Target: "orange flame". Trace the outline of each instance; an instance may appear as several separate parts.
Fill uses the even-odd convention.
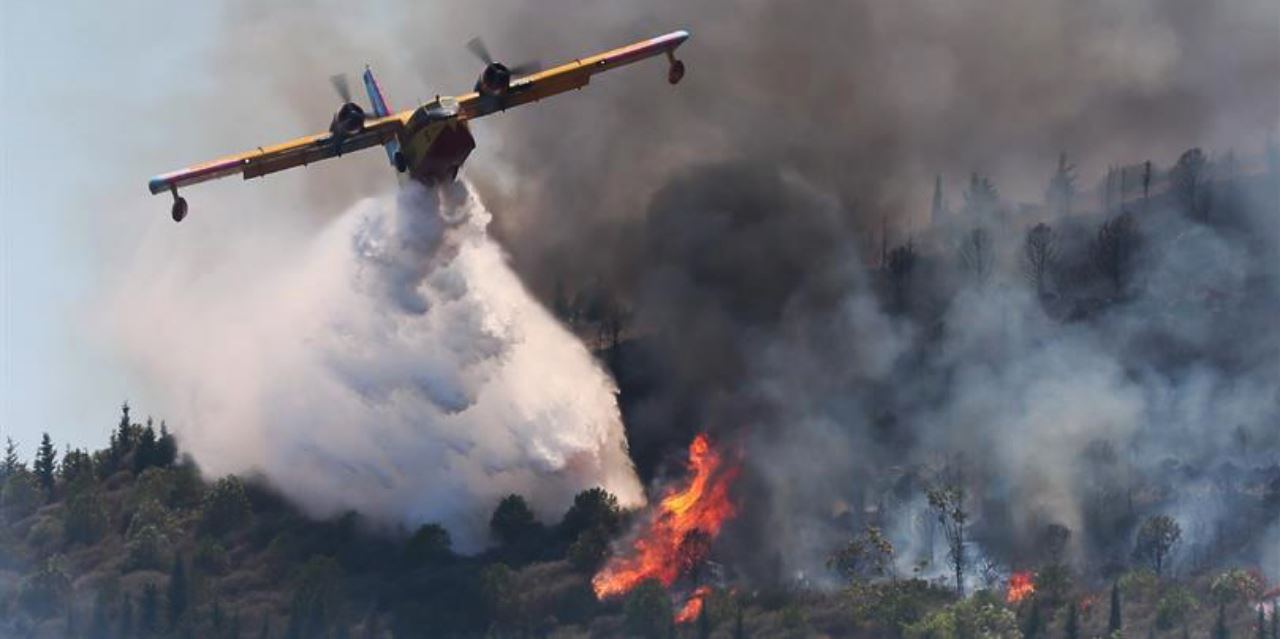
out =
[[[1034,594],[1035,588],[1033,581],[1034,576],[1031,571],[1023,571],[1021,572],[1014,572],[1010,577],[1006,600],[1010,604],[1016,604]]]
[[[629,553],[613,557],[593,578],[592,585],[596,596],[601,599],[626,593],[647,579],[656,579],[668,587],[679,578],[690,560],[702,561],[706,545],[695,545],[692,549],[686,541],[700,534],[707,541],[717,536],[722,526],[736,511],[729,498],[729,488],[740,470],[735,464],[727,463],[723,456],[712,448],[706,436],[700,433],[690,444],[688,466],[691,477],[682,489],[668,491],[645,523],[641,534],[635,539]],[[701,598],[695,595],[679,614],[684,615],[693,606],[700,610]],[[689,557],[690,552],[701,556]]]
[[[692,593],[681,610],[675,615],[675,622],[678,624],[688,623],[696,620],[703,608],[705,597],[710,594],[711,590],[709,586],[700,586]]]

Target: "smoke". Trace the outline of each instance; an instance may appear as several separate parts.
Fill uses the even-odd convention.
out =
[[[1280,8],[1267,0],[1008,3],[834,2],[809,10],[762,0],[620,4],[550,0],[522,6],[485,2],[384,5],[399,28],[372,27],[335,8],[250,7],[230,12],[216,77],[295,107],[310,126],[328,119],[319,107],[327,73],[371,56],[393,103],[468,87],[476,72],[460,46],[472,33],[484,36],[502,59],[556,61],[685,26],[695,35],[680,51],[690,70],[679,87],[667,87],[656,60],[599,77],[584,91],[474,123],[480,147],[465,171],[498,214],[493,225],[518,274],[535,292],[605,290],[633,310],[632,340],[620,352],[621,383],[638,391],[626,403],[628,436],[642,476],[655,475],[662,459],[704,428],[746,443],[745,511],[722,539],[749,574],[818,573],[828,550],[866,521],[884,524],[914,560],[928,549],[909,534],[924,516],[919,491],[939,466],[964,461],[973,483],[977,551],[1009,563],[1025,560],[1044,524],[1068,526],[1073,562],[1126,562],[1136,517],[1166,511],[1183,521],[1188,546],[1217,544],[1237,521],[1240,558],[1254,562],[1277,546],[1272,511],[1243,515],[1245,506],[1211,507],[1180,489],[1241,469],[1265,468],[1277,453],[1277,237],[1276,203],[1257,179],[1259,140],[1280,125]],[[367,357],[353,356],[335,332],[316,358],[302,347],[269,360],[298,363],[297,380],[256,372],[255,345],[210,345],[208,358],[239,374],[201,379],[202,387],[288,388],[317,374],[373,406],[408,395],[442,413],[472,397],[462,355],[406,359],[394,343],[369,342]],[[1137,223],[1144,242],[1134,257],[1133,279],[1119,301],[1089,262],[1100,215],[1093,185],[1107,166],[1155,160],[1158,196]],[[1250,177],[1231,213],[1209,225],[1184,217],[1164,187],[1165,169],[1190,146],[1240,150]],[[381,276],[362,285],[365,336],[395,335],[374,327],[384,315],[435,318],[439,280],[435,266],[390,267],[399,257],[350,258]],[[311,304],[280,291],[326,290],[332,285],[266,287],[274,271],[307,272],[263,249],[253,269],[225,279],[256,282],[241,301],[188,314],[195,326],[274,322],[249,310]],[[1062,254],[1048,303],[1028,291],[1019,260],[1025,226],[1039,220],[1056,227]],[[308,210],[332,210],[375,169],[310,169]],[[1079,166],[1076,214],[1057,216],[1038,207],[1060,150]],[[965,236],[980,225],[995,248],[986,282],[972,281],[957,254]],[[962,212],[960,190],[971,170],[992,177],[1000,190],[1000,211]],[[295,310],[261,341],[297,343],[327,315]],[[879,258],[911,240],[918,258],[899,289]],[[266,425],[279,416],[258,414],[272,393],[253,390],[253,400],[209,408]],[[938,175],[953,216],[931,220],[928,198]],[[364,458],[343,447],[328,449],[326,469]],[[244,133],[244,121],[210,113],[219,133]],[[210,460],[233,444],[201,427]],[[262,59],[278,60],[281,78],[254,78]],[[166,285],[195,308],[203,306],[183,280]],[[309,481],[315,502],[348,489]],[[277,450],[274,431],[261,431],[251,450]],[[325,306],[342,319],[352,307],[337,297]],[[194,277],[208,263],[183,257]],[[170,312],[156,303],[143,316]],[[419,68],[429,87],[413,85]]]
[[[264,270],[252,252],[241,252],[243,268],[232,264],[204,270],[179,263],[162,278],[151,278],[117,302],[127,320],[118,328],[125,347],[149,380],[163,380],[163,406],[183,444],[207,470],[216,473],[258,471],[316,515],[355,510],[387,524],[446,523],[462,550],[484,546],[491,507],[505,494],[520,493],[546,518],[564,512],[576,492],[599,484],[632,506],[644,500],[627,452],[613,384],[584,347],[528,295],[486,229],[492,217],[467,186],[456,185],[438,193],[408,185],[397,195],[363,200],[314,237],[276,250],[292,255]],[[138,273],[160,271],[145,253],[138,258]]]

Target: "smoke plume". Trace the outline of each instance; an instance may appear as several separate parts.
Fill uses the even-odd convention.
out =
[[[446,523],[463,550],[485,544],[488,514],[502,495],[523,493],[548,518],[562,513],[576,492],[599,484],[632,506],[644,499],[629,459],[612,382],[583,347],[527,293],[486,231],[491,216],[468,187],[459,184],[438,194],[408,185],[397,195],[363,200],[313,238],[288,246],[291,256],[267,272],[227,265],[206,270],[180,266],[129,292],[127,320],[119,329],[126,347],[149,379],[163,380],[164,406],[184,447],[213,473],[260,471],[286,494],[321,516],[351,509],[388,524]],[[240,253],[247,264],[261,264],[252,252]],[[158,272],[154,263],[145,263],[138,272]]]

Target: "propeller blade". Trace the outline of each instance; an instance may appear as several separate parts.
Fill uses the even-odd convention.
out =
[[[473,37],[466,45],[469,51],[487,65],[492,64],[493,60],[491,55],[484,42],[478,37]]]
[[[333,87],[344,103],[348,103],[352,101],[351,96],[351,92],[349,82],[346,74],[337,74],[330,77],[330,81]]]
[[[513,77],[525,76],[539,72],[543,69],[541,62],[534,60],[510,67],[510,71]]]

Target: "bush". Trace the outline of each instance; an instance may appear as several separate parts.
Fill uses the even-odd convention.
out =
[[[131,534],[126,544],[126,556],[123,569],[127,572],[138,570],[163,570],[168,563],[170,547],[169,538],[154,525],[147,525]]]
[[[108,524],[108,514],[102,503],[100,494],[95,490],[83,490],[70,499],[64,513],[64,535],[68,543],[82,543],[91,545],[97,542],[107,530]]]
[[[154,499],[148,499],[140,504],[130,518],[128,527],[126,531],[126,538],[132,538],[136,533],[144,528],[153,527],[166,536],[172,535],[177,530],[177,524],[172,514],[161,502]]]
[[[220,536],[235,530],[248,523],[251,517],[250,507],[243,484],[236,476],[230,475],[218,480],[205,495],[202,503],[200,527],[202,531],[215,536]]]
[[[1159,584],[1159,579],[1153,571],[1145,568],[1141,568],[1124,574],[1119,580],[1119,587],[1122,593],[1128,598],[1143,597],[1148,597],[1154,594]]]
[[[1264,588],[1264,582],[1261,577],[1245,570],[1239,569],[1231,569],[1220,574],[1213,579],[1210,586],[1210,594],[1214,603],[1232,603],[1238,601],[1254,601],[1261,598]]]
[[[1168,630],[1185,625],[1191,620],[1192,614],[1197,607],[1197,602],[1194,596],[1184,588],[1176,586],[1167,591],[1157,604],[1155,622],[1156,628],[1160,630]]]
[[[5,480],[3,487],[0,491],[0,505],[10,521],[16,521],[32,514],[42,502],[41,494],[32,474],[24,469],[20,469]]]
[[[451,539],[448,531],[438,524],[423,524],[405,544],[404,557],[407,567],[414,568],[447,560],[453,556],[451,548]]]
[[[908,639],[963,639],[979,637],[986,639],[1020,639],[1022,635],[1018,628],[1016,615],[994,599],[984,596],[975,596],[932,613],[919,622],[907,626],[904,630],[904,636]]]
[[[650,639],[664,639],[674,634],[673,623],[674,613],[670,599],[665,589],[660,582],[654,579],[650,579],[643,582],[631,591],[624,605],[624,622],[628,635]]]
[[[62,568],[60,556],[54,555],[45,561],[37,571],[29,575],[23,580],[18,596],[19,604],[33,617],[42,619],[51,617],[64,610],[64,601],[71,591],[71,581]]]
[[[493,513],[490,523],[491,532],[501,543],[507,546],[513,546],[528,540],[528,536],[537,530],[537,523],[533,513],[522,496],[513,494],[503,498]]]
[[[29,529],[26,540],[29,545],[38,549],[47,550],[60,543],[63,537],[63,526],[60,520],[53,517],[41,516]]]
[[[229,568],[229,559],[226,549],[214,539],[205,536],[198,543],[192,560],[194,567],[205,574],[217,576],[225,574]]]
[[[621,511],[617,497],[600,487],[596,487],[579,493],[575,496],[573,504],[566,513],[560,525],[560,532],[565,540],[572,541],[580,539],[581,535],[590,530],[601,528],[606,535],[617,533],[621,525]]]
[[[936,588],[921,578],[878,583],[857,582],[846,589],[853,615],[856,620],[880,624],[892,633],[921,619],[926,610],[939,602],[949,600],[951,596],[949,589]]]

